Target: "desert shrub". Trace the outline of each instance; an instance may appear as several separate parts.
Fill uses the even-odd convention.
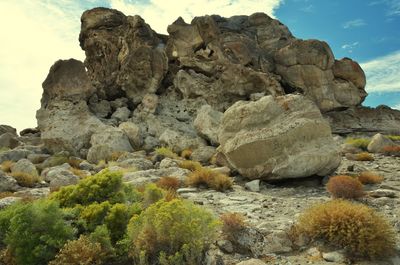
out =
[[[180,186],[180,181],[178,178],[169,176],[164,176],[166,177],[161,177],[156,183],[157,186],[163,189],[167,190],[171,189],[173,190],[177,190]]]
[[[212,170],[207,168],[202,168],[192,172],[186,179],[186,184],[190,186],[194,186],[198,187],[203,185],[209,188],[214,189],[218,191],[224,191],[231,188],[233,184],[233,183],[232,179],[228,176]]]
[[[127,224],[134,213],[141,213],[136,209],[138,208],[134,209],[125,204],[118,203],[113,205],[110,209],[104,221],[109,231],[110,231],[111,241],[115,243],[122,238],[126,231]]]
[[[164,198],[165,192],[164,190],[158,187],[157,186],[156,184],[152,183],[146,185],[144,190],[143,193],[143,206],[146,207],[147,207],[156,202]]]
[[[400,135],[389,135],[387,136],[386,137],[393,141],[400,141]]]
[[[6,235],[5,242],[10,249],[18,264],[23,265],[28,265],[45,264],[54,258],[59,249],[69,240],[73,238],[74,232],[71,226],[65,222],[63,214],[56,202],[48,200],[40,200],[17,207],[10,221],[8,230]]]
[[[369,144],[371,140],[366,138],[347,138],[345,142],[346,143],[358,148],[359,148],[366,151]]]
[[[400,146],[385,146],[384,148],[383,146],[382,152],[384,155],[391,156],[396,156],[400,157]]]
[[[41,179],[39,176],[37,176],[33,175],[28,173],[22,172],[12,172],[10,175],[15,179],[20,186],[25,187],[33,187],[42,180]]]
[[[76,169],[80,167],[80,164],[83,160],[79,158],[73,157],[69,157],[67,161],[67,162],[71,167],[76,168]]]
[[[376,173],[375,172],[367,171],[362,171],[364,172],[359,173],[358,177],[357,177],[359,181],[363,184],[377,184],[382,182],[384,178]]]
[[[188,160],[184,160],[184,161],[179,162],[178,166],[181,168],[190,170],[191,171],[199,170],[203,167],[202,166],[199,162],[195,161]]]
[[[340,176],[334,176],[330,178],[326,186],[327,191],[335,198],[355,199],[358,198],[362,197],[364,195],[363,186],[361,182],[357,179],[350,176],[342,175],[338,175]]]
[[[96,242],[92,242],[89,237],[82,235],[79,238],[79,239],[67,242],[60,251],[57,255],[55,259],[48,263],[50,265],[99,265],[104,264],[105,258],[100,244]]]
[[[70,170],[72,174],[76,175],[77,176],[82,179],[86,177],[87,175],[88,174],[84,171],[74,167],[73,166]]]
[[[58,200],[63,207],[72,207],[77,204],[86,205],[91,204],[96,202],[100,203],[104,201],[108,201],[112,203],[122,202],[126,199],[125,188],[122,182],[122,174],[119,172],[110,172],[106,170],[95,175],[84,178],[76,185],[67,186],[62,188],[57,192],[51,193],[51,198]]]
[[[300,217],[296,226],[299,231],[309,236],[313,239],[321,239],[332,245],[345,248],[349,254],[353,256],[366,257],[372,258],[389,255],[393,252],[395,245],[395,232],[386,219],[372,209],[364,205],[343,200],[334,200],[327,202],[318,204],[305,211]]]
[[[220,216],[223,225],[222,227],[222,231],[225,236],[229,239],[231,240],[234,238],[233,235],[240,231],[244,229],[247,225],[245,221],[245,217],[242,214],[238,213],[234,213],[228,212],[230,213],[225,213]]]
[[[160,147],[155,150],[156,154],[159,155],[163,157],[171,158],[172,159],[176,159],[180,157],[169,148],[167,147]]]
[[[80,212],[79,217],[82,221],[84,221],[85,226],[85,230],[88,231],[93,232],[97,226],[101,225],[104,221],[104,220],[108,213],[110,208],[111,208],[111,204],[107,201],[100,203],[96,202],[87,206],[82,208]]]
[[[190,202],[176,199],[169,202],[160,201],[148,208],[139,215],[132,218],[129,223],[128,228],[128,236],[130,244],[129,251],[129,255],[141,264],[145,264],[182,265],[192,265],[201,264],[204,252],[212,241],[215,239],[216,233],[219,223],[212,215],[212,214]]]
[[[191,156],[193,152],[191,149],[186,149],[181,152],[181,157],[185,159],[190,159]]]
[[[2,162],[0,167],[3,172],[11,172],[11,168],[14,164],[14,162],[9,160]]]
[[[357,153],[355,156],[355,160],[360,161],[373,161],[374,159],[374,158],[370,153],[366,152],[360,152],[362,153]]]

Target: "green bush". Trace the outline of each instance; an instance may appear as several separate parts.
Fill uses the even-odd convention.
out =
[[[87,206],[83,207],[80,213],[79,218],[84,221],[86,231],[93,232],[96,228],[98,226],[102,224],[109,211],[110,207],[111,209],[111,205],[108,201],[104,201],[106,202],[98,203],[96,202]]]
[[[160,200],[164,197],[165,191],[157,186],[157,185],[153,183],[149,183],[151,184],[146,185],[145,189],[143,193],[143,206],[146,207]]]
[[[16,260],[19,265],[30,265],[45,264],[54,258],[59,249],[61,249],[66,242],[74,237],[74,232],[71,226],[66,223],[64,219],[63,213],[56,202],[47,200],[34,201],[35,202],[16,207],[8,227],[5,242],[11,251]]]
[[[96,202],[100,203],[106,201],[113,203],[124,202],[126,199],[126,195],[125,191],[128,190],[122,182],[122,174],[119,172],[110,172],[106,170],[93,176],[90,176],[80,181],[77,185],[73,185],[61,188],[60,191],[56,192],[51,195],[51,198],[58,200],[63,207],[72,207],[77,204],[86,205],[91,204]]]
[[[0,249],[2,244],[5,244],[6,235],[9,230],[12,217],[16,215],[17,212],[21,211],[21,209],[25,207],[25,204],[21,203],[16,203],[11,205],[0,211]]]
[[[387,139],[388,138],[393,141],[400,141],[400,135],[387,135]]]
[[[367,148],[371,140],[366,138],[347,138],[345,142],[346,143],[358,148],[363,149],[361,150],[367,151]]]
[[[364,205],[343,200],[335,200],[318,204],[305,211],[300,217],[295,229],[298,234],[305,234],[309,236],[313,239],[322,239],[327,243],[338,247],[342,247],[353,257],[367,257],[372,258],[386,256],[393,253],[395,245],[395,232],[386,219],[372,209]]]
[[[212,241],[215,239],[216,233],[219,223],[209,212],[196,206],[191,202],[175,199],[168,202],[162,200],[150,206],[139,215],[133,216],[128,225],[129,254],[135,261],[141,264],[146,264],[181,265],[179,264],[195,265],[200,264],[202,260],[204,252]]]
[[[116,242],[120,240],[124,235],[125,234],[127,225],[129,221],[133,214],[134,213],[139,213],[137,208],[135,209],[132,208],[125,204],[116,204],[112,206],[112,207],[109,211],[107,216],[105,218],[105,223],[107,227],[110,232],[112,242]]]

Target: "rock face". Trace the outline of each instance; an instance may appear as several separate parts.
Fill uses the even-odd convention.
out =
[[[223,153],[232,167],[238,170],[242,175],[252,179],[260,178],[268,180],[311,176],[315,174],[322,176],[336,169],[340,162],[340,158],[337,147],[332,138],[329,125],[323,118],[317,107],[309,100],[300,95],[289,95],[275,98],[271,96],[266,96],[255,102],[248,102],[240,101],[231,106],[224,114],[219,135],[220,144],[219,151]]]
[[[114,151],[127,151],[142,149],[151,152],[155,147],[166,145],[178,153],[185,149],[206,150],[209,145],[216,147],[221,143],[218,135],[222,114],[238,101],[257,100],[265,96],[277,97],[294,93],[303,94],[307,100],[304,105],[315,104],[340,131],[342,111],[357,109],[366,96],[364,72],[357,63],[347,58],[336,60],[328,44],[317,40],[297,40],[285,25],[263,13],[256,13],[250,16],[238,16],[224,18],[217,15],[197,17],[189,23],[180,18],[167,27],[168,36],[156,33],[140,16],[127,16],[116,10],[104,8],[94,8],[83,13],[81,20],[80,45],[87,55],[84,63],[72,59],[55,63],[43,85],[42,108],[36,113],[43,143],[52,152],[67,150],[73,155],[85,157],[90,153],[90,162],[105,159]],[[94,142],[92,135],[97,135],[109,130],[119,130],[117,139],[113,139],[113,143]],[[396,117],[393,121],[392,127],[398,126],[400,119]],[[304,170],[301,175],[311,172],[319,173],[315,170]],[[296,119],[303,119],[299,113]],[[364,124],[371,122],[369,117]]]
[[[381,152],[384,147],[387,146],[394,146],[395,144],[390,139],[383,135],[379,133],[372,137],[371,141],[368,146],[367,148],[369,152],[373,153],[377,153]]]

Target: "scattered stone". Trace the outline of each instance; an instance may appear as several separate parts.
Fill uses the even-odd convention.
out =
[[[228,240],[219,240],[218,239],[217,244],[220,249],[226,253],[232,253],[234,251],[232,243]]]
[[[50,188],[46,187],[42,187],[44,188],[37,188],[27,189],[15,192],[14,195],[20,197],[25,197],[29,198],[38,199],[47,197],[50,193]]]
[[[120,124],[119,127],[127,136],[133,148],[137,149],[143,145],[143,136],[140,127],[135,124],[131,122],[124,122]]]
[[[130,116],[131,112],[127,107],[121,107],[123,108],[119,108],[112,114],[111,118],[113,118],[121,122],[124,122],[128,120]]]
[[[192,152],[191,158],[192,160],[207,164],[211,162],[210,161],[212,157],[216,152],[216,148],[211,146],[203,146],[196,149]]]
[[[16,191],[20,188],[16,180],[12,177],[5,174],[4,172],[0,170],[0,192],[7,192]]]
[[[199,190],[196,188],[179,188],[177,191],[178,194],[191,193],[197,192]]]
[[[34,164],[39,164],[43,162],[51,156],[48,154],[29,154],[27,157],[27,159],[31,161]]]
[[[249,190],[253,192],[259,192],[260,190],[260,180],[252,180],[254,181],[247,182],[245,185],[245,187]]]
[[[12,165],[11,168],[11,172],[15,173],[16,172],[20,172],[28,174],[34,176],[38,176],[38,172],[35,166],[30,160],[26,159],[22,159]]]
[[[398,192],[394,191],[395,190],[385,189],[379,189],[371,191],[367,194],[372,197],[377,198],[383,197],[394,198],[398,197]]]
[[[23,198],[19,197],[9,196],[11,197],[7,197],[0,199],[0,210],[1,210],[13,204],[22,200],[22,199]]]
[[[33,153],[34,152],[24,149],[15,149],[6,151],[0,153],[0,163],[4,162],[9,160],[15,162],[19,161],[19,160],[27,157],[28,155]]]
[[[119,163],[119,166],[123,168],[134,168],[137,170],[146,170],[151,169],[154,167],[153,163],[149,160],[145,158],[133,158],[131,159],[126,159]]]
[[[322,257],[327,261],[329,262],[344,263],[346,260],[346,258],[342,251],[334,251],[332,252],[322,253]]]

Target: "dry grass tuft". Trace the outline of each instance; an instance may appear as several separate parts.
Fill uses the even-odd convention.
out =
[[[169,148],[167,147],[160,147],[155,150],[156,154],[161,156],[173,159],[177,159],[180,157]]]
[[[115,151],[113,152],[112,152],[109,158],[109,161],[116,161],[123,155],[127,153],[125,152],[119,151]]]
[[[223,234],[229,239],[227,240],[231,240],[235,238],[234,235],[238,232],[242,230],[247,227],[247,225],[245,221],[245,217],[242,214],[234,212],[229,212],[221,215],[220,218],[223,224],[222,229]]]
[[[209,188],[214,189],[218,191],[224,191],[231,188],[233,184],[233,183],[232,179],[228,176],[224,174],[219,173],[207,168],[201,168],[194,171],[188,176],[186,180],[186,184],[189,186],[193,186],[197,187],[201,186],[205,186]]]
[[[334,176],[330,178],[326,186],[327,191],[335,198],[356,199],[361,197],[364,196],[363,186],[361,182],[357,179],[350,176],[342,175],[338,175],[340,176]]]
[[[362,152],[355,155],[355,160],[358,161],[373,161],[374,159],[374,158],[370,153],[366,152]]]
[[[30,188],[34,187],[37,183],[41,181],[41,179],[39,176],[35,176],[28,173],[20,172],[14,172],[10,174],[17,182],[20,186],[26,187],[30,187]]]
[[[383,176],[381,176],[374,172],[368,171],[364,171],[360,173],[359,172],[358,179],[362,184],[377,184],[381,183],[384,179]]]
[[[181,152],[181,157],[185,159],[190,159],[191,156],[193,152],[191,149],[186,149]]]
[[[349,255],[356,258],[361,257],[376,258],[386,256],[393,254],[396,243],[394,230],[386,219],[372,209],[364,205],[343,200],[335,200],[318,204],[305,211],[300,217],[296,225],[296,229],[302,234],[309,236],[314,240],[321,239],[331,245],[345,249]]]
[[[80,163],[84,160],[77,158],[73,157],[69,157],[71,158],[68,158],[67,162],[71,167],[75,168],[79,168],[80,167]]]
[[[86,172],[77,168],[72,167],[70,170],[72,173],[73,174],[77,176],[82,179],[86,177],[87,177],[87,176]]]
[[[176,191],[180,186],[180,181],[178,178],[169,176],[163,176],[165,177],[161,177],[156,183],[157,186],[163,189],[167,190],[171,190]]]
[[[187,160],[183,160],[185,161],[181,161],[178,165],[180,168],[187,169],[191,171],[193,171],[198,170],[202,168],[202,166],[199,162],[195,161]]]
[[[14,162],[12,161],[8,160],[1,163],[1,170],[4,172],[11,172],[11,168],[14,164]]]

